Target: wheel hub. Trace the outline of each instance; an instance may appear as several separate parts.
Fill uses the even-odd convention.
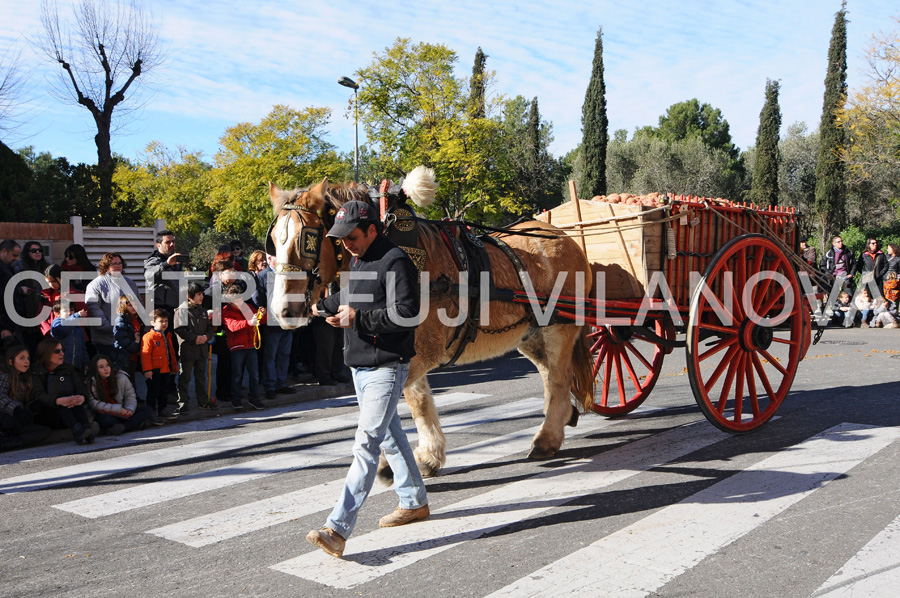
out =
[[[741,326],[739,338],[741,347],[747,351],[763,351],[768,350],[773,341],[774,336],[773,329],[770,327],[759,325],[748,319],[743,322]]]
[[[630,326],[609,326],[609,333],[612,340],[617,343],[623,343],[629,341],[632,336],[632,331]]]

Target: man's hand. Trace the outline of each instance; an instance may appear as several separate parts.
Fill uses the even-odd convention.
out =
[[[204,335],[201,335],[196,338],[195,342],[197,345],[201,345],[206,343],[208,339],[208,337]]]
[[[153,373],[152,371],[148,371],[144,373],[146,379],[152,379],[153,375]]]
[[[355,319],[356,310],[348,305],[341,305],[335,315],[326,318],[326,322],[334,327],[343,328],[351,328]]]
[[[182,254],[178,253],[173,253],[173,254],[169,256],[166,262],[169,266],[174,266],[177,262],[177,258]]]

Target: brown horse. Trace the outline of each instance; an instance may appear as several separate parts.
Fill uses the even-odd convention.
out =
[[[493,300],[481,313],[475,338],[458,357],[457,364],[473,363],[505,354],[516,348],[536,365],[544,383],[544,420],[532,443],[529,457],[540,459],[554,456],[564,441],[564,427],[574,414],[570,390],[580,411],[589,408],[593,398],[594,384],[584,326],[553,322],[540,327],[528,304]],[[340,206],[351,198],[372,203],[365,188],[352,185],[331,185],[326,179],[310,189],[287,192],[270,183],[270,195],[275,217],[266,240],[268,253],[276,255],[276,282],[271,301],[271,312],[287,329],[307,324],[310,306],[317,301],[324,286],[334,281],[339,271],[349,269],[351,258],[338,241],[324,236]],[[403,393],[413,415],[419,438],[415,456],[424,476],[434,475],[445,462],[445,440],[426,375],[429,371],[451,361],[461,341],[452,320],[466,307],[460,297],[449,292],[431,292],[428,302],[423,302],[415,339],[416,356],[412,360]],[[529,222],[513,228],[539,230],[534,236],[500,234],[522,263],[536,294],[549,295],[555,291],[565,296],[575,296],[578,278],[583,279],[585,297],[590,290],[590,268],[583,252],[574,241],[547,223]],[[436,224],[419,223],[418,250],[425,263],[421,275],[423,290],[428,280],[460,281],[460,271]],[[499,248],[485,244],[496,289],[527,290],[511,261]],[[402,188],[416,202],[416,188],[434,189],[433,174],[420,167],[408,176]]]

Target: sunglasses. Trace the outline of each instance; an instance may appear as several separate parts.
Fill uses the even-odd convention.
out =
[[[64,350],[62,348],[58,348],[53,351],[54,354],[60,354],[64,353]]]
[[[38,248],[33,248],[28,251],[31,253],[42,253],[42,249]]]

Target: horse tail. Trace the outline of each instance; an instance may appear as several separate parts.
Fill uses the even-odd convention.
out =
[[[582,326],[572,350],[573,379],[571,389],[578,404],[580,404],[585,412],[591,409],[595,391],[595,380],[593,373],[587,326]]]

